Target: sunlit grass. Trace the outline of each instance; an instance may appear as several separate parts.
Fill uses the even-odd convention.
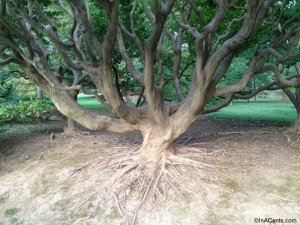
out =
[[[284,103],[277,101],[276,102],[272,101],[242,102],[238,101],[214,113],[210,114],[213,117],[218,118],[237,119],[241,120],[258,121],[264,121],[279,122],[286,123],[294,121],[296,117],[296,111],[292,103]],[[84,107],[88,109],[107,109],[102,105],[93,97],[89,95],[80,94],[78,98],[78,102]]]
[[[285,123],[294,121],[296,118],[296,111],[294,107],[291,103],[273,102],[263,101],[265,102],[234,102],[233,104],[226,107],[216,112],[211,114],[212,117],[219,118],[238,119],[242,120],[259,121],[264,121],[281,122]]]
[[[103,105],[98,102],[93,95],[78,94],[78,100],[77,98],[78,103],[84,107],[84,108],[91,109],[106,109]]]

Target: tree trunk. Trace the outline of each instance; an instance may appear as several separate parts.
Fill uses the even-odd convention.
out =
[[[297,112],[297,117],[293,124],[288,130],[289,133],[299,134],[300,132],[300,87],[298,87],[295,89],[295,93],[293,93],[288,89],[283,89],[283,90],[288,98],[290,99],[294,106]]]
[[[140,147],[141,152],[141,156],[147,160],[149,162],[157,162],[165,159],[169,157],[170,154],[174,154],[175,152],[174,141],[174,136],[171,128],[162,129],[162,128],[154,126],[149,127],[149,128],[142,130],[143,138],[143,142],[141,148]]]
[[[256,78],[253,78],[254,90],[256,90]],[[257,95],[255,95],[254,98],[254,102],[258,101],[257,100]],[[248,101],[249,103],[249,98]]]
[[[63,134],[67,136],[74,136],[80,131],[77,128],[77,124],[74,120],[69,117],[67,119],[67,124],[64,128],[64,132]]]
[[[37,96],[38,100],[42,101],[44,97],[44,95],[43,90],[39,87],[37,87]]]
[[[300,133],[300,114],[298,114],[296,119],[294,123],[292,128],[294,131],[294,133]]]
[[[282,103],[288,103],[288,99],[289,99],[287,95],[286,95],[284,91],[282,91]]]
[[[300,134],[300,89],[298,86],[295,91],[295,101],[292,101],[297,112],[297,117],[292,126],[290,129],[291,132],[296,134]]]
[[[69,117],[67,117],[67,124],[64,128],[64,133],[62,134],[69,136],[76,136],[74,135],[78,134],[79,130],[78,130],[76,121],[72,119]],[[77,97],[79,93],[80,92],[76,90],[72,90],[71,93],[72,96],[75,101],[77,101]]]

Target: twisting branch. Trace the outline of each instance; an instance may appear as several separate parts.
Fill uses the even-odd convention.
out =
[[[216,111],[226,106],[231,103],[231,102],[233,98],[234,94],[228,94],[222,102],[218,104],[204,109],[203,113],[201,114],[208,114]]]
[[[139,38],[135,31],[135,27],[134,29],[135,23],[134,16],[137,5],[137,0],[135,0],[134,3],[133,7],[130,13],[130,21],[131,33],[127,31],[125,27],[121,25],[122,26],[120,26],[123,32],[130,38],[134,41],[138,48],[140,54],[143,59],[144,59],[145,55],[141,40]]]
[[[257,17],[263,3],[264,2],[260,0],[256,0],[249,3],[249,5],[244,19],[244,23],[242,27],[237,34],[236,34],[231,38],[226,41],[219,50],[218,50],[211,56],[207,62],[207,66],[205,68],[205,73],[206,71],[210,78],[211,77],[215,74],[216,69],[217,69],[219,64],[223,61],[225,57],[236,49],[244,43],[251,34],[254,28],[254,27],[259,25],[257,22]]]
[[[146,14],[147,19],[148,19],[153,26],[154,23],[154,19],[152,14],[151,13],[151,12],[146,3],[145,0],[141,0],[142,5]]]
[[[6,14],[7,4],[7,0],[1,0],[1,15],[5,16]]]
[[[217,41],[216,42],[214,47],[213,48],[212,52],[215,52],[218,47],[219,47],[219,43],[231,33],[229,32],[233,32],[232,31],[231,29],[233,24],[237,22],[239,22],[244,19],[245,15],[244,15],[239,18],[235,18],[231,21],[230,22],[227,26],[227,28],[225,34],[222,35],[218,37]]]
[[[185,64],[184,68],[180,71],[179,76],[179,78],[183,76],[184,72],[192,65],[197,62],[193,60],[194,61],[191,61]]]
[[[103,50],[101,45],[93,31],[92,26],[92,21],[91,21],[89,8],[87,4],[88,4],[86,1],[84,5],[81,1],[73,1],[71,4],[73,17],[74,21],[74,26],[71,32],[71,36],[72,36],[74,42],[83,42],[79,40],[82,39],[84,42],[84,47],[86,48],[88,55],[92,62],[90,64],[94,67],[100,66],[97,63],[97,62],[95,54],[101,55]],[[79,48],[80,53],[81,46],[76,45],[78,50]],[[86,62],[87,60],[83,57]]]
[[[142,103],[142,100],[144,97],[144,93],[145,87],[142,87],[140,93],[139,97],[136,103],[136,107],[138,107],[142,104],[143,104],[144,100]]]
[[[81,88],[80,91],[85,94],[89,95],[93,95],[99,103],[103,105],[106,108],[113,113],[114,113],[112,106],[107,103],[103,95],[99,95],[97,90],[96,89],[86,90],[83,88]]]
[[[91,24],[92,20],[91,19],[91,14],[89,5],[89,1],[87,0],[85,0],[84,3],[85,3],[85,7],[87,15],[88,22]]]
[[[69,87],[57,86],[58,89],[64,91],[79,90],[77,91],[81,90],[82,86],[80,85],[73,86],[73,85]]]
[[[130,13],[130,22],[131,30],[132,34],[136,35],[135,30],[134,23],[135,25],[134,16],[137,5],[137,0],[134,0],[133,8],[132,9]]]
[[[281,30],[287,29],[285,28],[289,25],[299,17],[298,15],[295,15],[291,17],[291,18],[284,22],[285,23],[281,26]]]
[[[145,57],[145,53],[143,48],[142,43],[141,41],[135,33],[131,33],[125,28],[123,24],[119,24],[119,27],[123,33],[125,33],[127,37],[128,37],[132,40],[133,40],[136,45],[138,48],[140,54],[143,59]]]
[[[198,9],[194,2],[192,1],[194,0],[187,0],[187,1],[191,7],[192,9],[195,13],[199,19],[201,24],[203,25],[201,26],[206,26],[207,24],[207,22],[203,15],[203,14],[200,9]]]
[[[117,35],[117,39],[120,52],[124,61],[125,61],[126,65],[127,68],[132,75],[140,84],[144,84],[143,76],[135,69],[133,62],[129,56],[124,43],[120,29],[118,29]]]
[[[269,68],[274,72],[276,80],[280,82],[280,84],[287,86],[296,86],[300,85],[300,80],[299,78],[295,80],[292,81],[283,77],[281,74],[280,70],[275,66],[273,65],[271,65],[266,68]]]
[[[278,81],[273,81],[272,83],[265,85],[260,86],[256,88],[256,89],[247,94],[240,94],[236,93],[234,94],[234,98],[239,99],[249,99],[255,96],[259,93],[263,91],[272,91],[281,89],[285,92],[290,92],[285,88],[291,87],[283,84],[282,84]],[[300,76],[300,74],[296,74],[296,75],[291,76],[285,79],[290,80],[295,79],[298,80]]]
[[[19,0],[13,0],[18,10],[18,11],[24,20],[25,20],[40,33],[48,37],[54,43],[59,47],[67,51],[68,50],[72,49],[74,46],[74,44],[72,43],[64,43],[58,39],[57,34],[57,29],[51,27],[51,30],[48,30],[41,26],[25,12],[21,6],[20,8],[20,4],[21,4]],[[51,25],[50,23],[49,25]]]
[[[184,31],[185,31],[184,28],[180,27],[177,33],[176,32],[177,40],[175,40],[175,37],[168,29],[166,25],[164,30],[167,36],[171,42],[172,47],[175,58],[174,57],[174,62],[172,70],[173,75],[173,79],[175,88],[179,101],[184,101],[185,97],[182,90],[179,79],[185,70],[184,68],[181,73],[179,72],[180,68],[182,54],[181,52],[182,44],[182,39]],[[188,23],[191,14],[191,10],[189,7],[185,7],[180,4],[181,3],[177,1],[177,5],[179,6],[182,18],[185,23]],[[185,67],[187,68],[188,63]],[[167,83],[168,81],[164,82]]]
[[[131,33],[123,26],[125,25],[119,24],[119,27],[124,34],[132,40],[134,41],[138,48],[140,54],[143,59],[144,57],[144,53],[145,55],[144,51],[141,41],[135,33]]]
[[[262,2],[261,1],[257,4],[261,5],[261,6],[256,16],[256,19],[254,27],[252,33],[258,32],[257,31],[262,23],[264,22],[265,15],[268,9],[270,9],[270,7],[274,4],[274,0],[267,0],[263,2],[263,4],[261,4]]]
[[[42,8],[38,2],[36,1],[38,0],[31,0],[28,2],[32,2],[33,5],[41,18],[45,20],[50,26],[51,30],[51,36],[52,34],[54,38],[58,40],[59,38],[57,24],[45,14]]]
[[[172,71],[173,75],[173,79],[176,92],[177,95],[179,99],[179,101],[183,101],[185,97],[181,88],[179,80],[180,76],[179,72],[181,60],[181,50],[182,40],[183,30],[181,27],[177,35],[177,42],[176,42],[173,34],[169,31],[167,27],[166,26],[164,30],[167,36],[170,40],[172,45],[173,52],[175,57]],[[167,83],[168,81],[164,82]]]
[[[233,8],[241,10],[245,10],[248,8],[245,6],[239,6],[235,4],[234,3]]]
[[[219,70],[215,75],[213,78],[213,86],[216,86],[219,82],[225,75],[232,62],[234,55],[232,52],[231,54],[226,57],[223,62]]]
[[[8,57],[4,59],[5,60],[0,61],[0,66],[4,66],[9,64],[13,62],[15,62],[15,61],[14,57]]]
[[[293,54],[299,43],[300,37],[300,26],[292,32],[289,34],[291,35],[289,39],[288,45],[289,45],[287,50],[285,52],[284,56],[279,59],[279,63],[283,62],[289,59],[293,56]]]
[[[191,26],[191,25],[188,24],[181,21],[180,20],[176,14],[174,13],[176,12],[172,12],[172,15],[177,24],[181,27],[189,32],[194,38],[198,38],[200,35],[200,34],[196,28]]]
[[[230,7],[229,3],[225,1],[218,1],[218,7],[217,11],[214,16],[214,17],[206,26],[202,28],[201,33],[195,38],[196,60],[196,64],[193,75],[193,81],[190,88],[188,96],[186,100],[189,107],[190,112],[194,114],[199,114],[203,109],[203,105],[198,102],[205,102],[213,96],[212,90],[213,90],[212,84],[210,83],[214,74],[218,67],[220,62],[217,62],[211,59],[215,56],[209,54],[209,47],[212,40],[212,33],[214,33],[225,16]],[[186,110],[188,109],[184,103],[182,106],[182,110]],[[178,110],[176,114],[179,118],[179,113],[177,113],[182,111]]]
[[[119,73],[117,68],[113,65],[112,69],[113,69],[115,79],[114,80],[117,91],[118,94],[122,101],[123,101],[123,97],[122,95],[120,86],[119,81]]]
[[[237,83],[223,87],[223,88],[216,89],[214,96],[222,96],[226,94],[237,92],[243,89],[247,86],[248,82],[257,72],[254,68],[249,68],[244,74],[241,79]]]
[[[74,17],[74,15],[71,9],[67,6],[65,4],[63,0],[58,0],[59,5],[63,8],[61,9],[64,9],[73,19]]]
[[[156,5],[153,6],[155,17],[155,21],[154,28],[151,34],[147,40],[145,50],[145,62],[144,75],[145,91],[149,108],[152,112],[157,122],[162,123],[166,123],[165,116],[165,105],[162,94],[162,90],[157,88],[154,81],[154,54],[164,28],[164,25],[168,15],[169,15],[174,4],[175,0],[169,0],[164,3],[162,7],[160,8]]]
[[[163,65],[164,67],[163,62],[163,54],[162,50],[163,46],[163,36],[162,34],[158,43],[156,57],[157,55],[158,69],[158,73],[160,81],[160,88],[163,88],[164,84],[164,78]]]

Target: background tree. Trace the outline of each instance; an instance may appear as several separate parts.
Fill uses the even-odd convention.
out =
[[[293,133],[294,133],[298,134],[300,130],[300,87],[298,86],[297,86],[293,88],[283,88],[283,90],[291,101],[295,108],[297,113],[297,117],[293,125],[290,129],[289,131]],[[295,66],[296,73],[299,74],[300,74],[300,65],[298,62]],[[294,93],[293,90],[290,89],[294,89]]]
[[[277,81],[285,85],[297,85],[299,81],[285,78],[286,63],[293,64],[299,57],[299,39],[300,31],[298,10],[300,5],[295,1],[275,1],[271,0],[235,1],[226,0],[210,1],[189,0],[185,1],[168,0],[164,1],[155,0],[150,2],[144,0],[122,3],[117,0],[109,1],[69,1],[59,0],[55,3],[60,6],[53,11],[46,10],[55,1],[43,1],[29,0],[25,2],[17,0],[8,1],[2,0],[0,20],[1,54],[1,64],[15,63],[21,66],[29,78],[42,88],[61,112],[89,129],[123,132],[138,130],[143,134],[143,142],[139,150],[130,155],[115,155],[109,165],[119,164],[121,168],[112,179],[115,190],[119,193],[125,183],[145,183],[141,199],[142,203],[150,193],[154,195],[159,194],[158,186],[162,180],[168,181],[169,187],[175,187],[173,183],[188,186],[183,177],[178,178],[178,167],[186,165],[202,168],[208,165],[197,160],[197,155],[190,152],[176,149],[174,142],[200,115],[214,111],[228,104],[235,93],[244,89],[252,78],[265,73],[272,73]],[[94,94],[99,101],[116,114],[119,118],[110,118],[82,108],[77,103],[70,93],[74,90],[86,91],[83,85],[66,86],[58,79],[57,68],[52,62],[57,54],[61,56],[69,68],[82,74],[87,73],[97,89],[88,91]],[[144,90],[147,104],[141,107],[135,107],[123,101],[113,71],[116,53],[119,52],[128,72]],[[247,49],[250,60],[236,82],[223,86],[219,85],[236,57],[240,56]],[[174,86],[178,101],[171,102],[165,101],[166,89],[171,82]],[[225,97],[224,101],[210,107],[205,106],[211,99],[218,96]],[[57,15],[64,15],[64,20],[58,20]],[[99,17],[103,23],[98,24]]]

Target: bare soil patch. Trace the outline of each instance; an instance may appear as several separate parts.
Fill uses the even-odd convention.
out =
[[[185,180],[202,191],[198,194],[190,192],[183,193],[183,197],[174,191],[169,191],[164,201],[160,199],[146,203],[140,210],[135,224],[148,225],[160,224],[165,225],[209,225],[222,224],[226,225],[245,224],[256,224],[254,218],[291,219],[296,219],[293,224],[300,224],[300,140],[296,137],[292,137],[292,142],[287,143],[287,139],[283,133],[286,128],[281,124],[213,119],[207,116],[203,116],[195,122],[191,128],[177,141],[177,146],[189,146],[207,153],[201,161],[218,167],[195,173],[192,167],[182,168],[179,172],[184,176]],[[69,138],[58,136],[51,141],[50,136],[51,132],[58,133],[62,131],[58,124],[43,124],[15,129],[19,131],[0,136],[0,225],[18,224],[23,225],[63,225],[80,224],[98,225],[127,224],[128,214],[122,216],[122,196],[112,196],[109,200],[103,196],[110,191],[108,186],[104,188],[103,183],[115,173],[105,168],[101,162],[115,152],[129,154],[141,144],[141,137],[139,133],[117,134],[102,132],[87,132],[87,134]],[[135,199],[131,199],[130,203],[134,204]],[[279,222],[269,224],[283,224]]]

